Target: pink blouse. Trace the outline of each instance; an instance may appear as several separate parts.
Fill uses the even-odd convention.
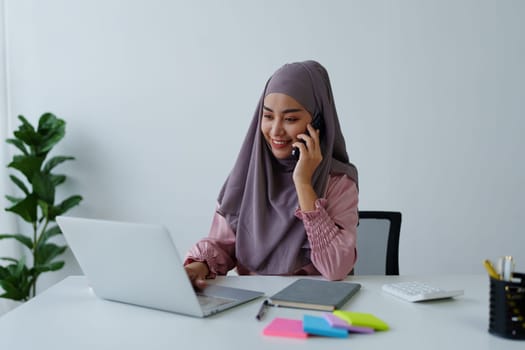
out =
[[[358,220],[358,192],[356,184],[347,175],[330,175],[326,192],[325,198],[320,198],[315,202],[316,210],[304,212],[297,208],[295,215],[303,222],[311,250],[310,257],[311,263],[294,272],[293,274],[310,275],[320,275],[330,280],[340,280],[345,278],[352,269],[357,259],[356,242],[356,232]],[[208,237],[201,240],[194,245],[187,254],[184,265],[194,261],[206,262],[210,271],[208,278],[213,278],[217,275],[225,275],[230,270],[236,267],[239,274],[243,275],[253,273],[237,263],[235,256],[235,234],[223,216],[215,213]]]

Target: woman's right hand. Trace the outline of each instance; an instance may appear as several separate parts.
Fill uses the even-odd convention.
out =
[[[202,262],[198,262],[194,261],[184,266],[187,274],[193,286],[198,289],[203,289],[207,286],[206,279],[209,274],[209,269],[206,263]]]

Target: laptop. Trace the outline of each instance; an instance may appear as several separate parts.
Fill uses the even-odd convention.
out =
[[[198,317],[206,317],[263,296],[261,292],[214,285],[210,285],[201,291],[196,291],[191,284],[170,234],[164,226],[70,217],[58,216],[56,220],[67,242],[89,282],[96,296],[109,300]]]

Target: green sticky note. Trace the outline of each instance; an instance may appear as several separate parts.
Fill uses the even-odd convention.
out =
[[[388,330],[389,328],[388,324],[384,322],[384,321],[373,315],[368,313],[354,312],[340,310],[336,310],[332,312],[336,316],[346,321],[350,324],[354,326],[359,326],[372,328],[376,330]]]

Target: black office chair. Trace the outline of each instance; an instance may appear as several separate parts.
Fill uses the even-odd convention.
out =
[[[357,229],[357,243],[358,259],[353,271],[354,275],[399,275],[399,240],[402,216],[400,212],[382,211],[359,211],[359,223]]]

